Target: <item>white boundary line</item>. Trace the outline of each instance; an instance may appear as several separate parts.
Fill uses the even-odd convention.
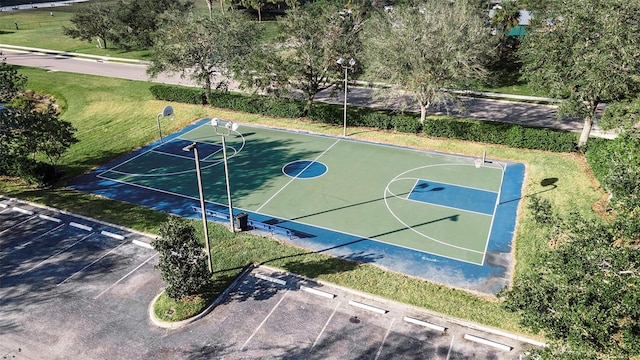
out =
[[[387,186],[386,190],[392,197],[411,202],[419,204],[423,204],[431,206],[463,211],[469,213],[491,217],[494,215],[461,208],[444,205],[440,204],[432,203],[424,201],[416,200],[408,198],[413,190],[413,188],[406,197],[400,196],[391,191]],[[414,178],[400,178],[392,180],[393,182],[405,180],[412,180],[416,179],[416,183],[424,179]],[[467,187],[469,189],[475,190],[481,192],[485,192],[489,193],[500,194],[497,192],[479,189],[475,189]],[[440,183],[446,185],[457,186],[452,184]],[[495,214],[495,207],[494,212]]]
[[[258,212],[271,201],[281,192],[293,182],[297,179],[298,179],[298,176],[294,177],[293,177],[284,185],[268,199],[257,209],[253,212]],[[325,154],[341,141],[341,139],[338,139],[321,153],[302,170],[299,174],[302,173]]]
[[[305,159],[301,159],[303,160],[299,160],[291,161],[283,166],[281,169],[282,173],[286,176],[290,178],[296,178],[302,180],[310,180],[318,178],[326,174],[327,174],[329,169],[327,165],[321,162],[313,160]],[[302,174],[305,171],[315,163],[320,164],[325,167],[326,171],[321,174],[311,177],[299,177],[298,175]],[[310,163],[304,168],[294,177],[291,176],[284,171],[285,168],[289,165],[298,162],[303,162],[305,161],[309,161]]]
[[[43,264],[47,262],[51,259],[64,252],[82,241],[89,237],[93,235],[95,233],[91,233],[87,235],[86,235],[72,244],[50,256],[36,265],[31,268],[23,273],[24,274],[28,273]]]
[[[165,143],[161,143],[156,146],[120,163],[101,172],[95,175],[97,178],[101,178],[116,181],[107,177],[103,177],[105,173],[110,172],[116,173],[121,175],[142,176],[140,177],[149,176],[167,176],[181,174],[196,171],[194,169],[171,173],[151,174],[143,174],[129,173],[116,170],[115,169],[136,159],[149,153],[161,154],[172,157],[187,158],[179,155],[176,155],[154,150],[159,147],[160,147]],[[184,138],[184,136],[206,126],[211,119],[209,118],[202,118],[203,122],[202,124],[171,139],[171,140],[175,139],[193,142],[199,142],[197,141]],[[242,138],[241,147],[238,149],[232,146],[227,146],[235,151],[232,154],[228,156],[229,159],[234,157],[243,150],[246,144],[246,138],[240,133],[234,130],[234,133]],[[216,161],[202,167],[201,169],[206,169],[219,164],[223,161]],[[120,182],[135,186],[136,184],[123,181],[118,181]],[[222,144],[205,142],[199,141],[202,143],[214,144],[220,146]],[[209,162],[206,160],[201,160],[204,162]],[[203,121],[209,119],[205,122]]]
[[[286,290],[282,297],[260,324],[254,331],[250,337],[248,338],[240,349],[240,351],[243,351],[244,349],[261,328],[275,311],[279,306],[288,294],[289,290]]]
[[[12,229],[30,221],[34,219],[35,217],[36,216],[32,216],[27,219],[20,222],[11,226],[8,228],[1,231],[0,230],[0,234],[2,234],[6,232],[11,230]]]
[[[61,285],[69,280],[77,274],[84,271],[86,269],[90,267],[119,248],[120,247],[127,243],[125,241],[114,248],[105,253],[95,260],[74,273],[61,282],[56,285],[57,286]]]
[[[394,317],[389,325],[389,326],[386,333],[381,342],[377,353],[374,360],[380,359],[379,358],[381,354],[385,343],[391,331],[393,325],[395,321],[395,319]]]
[[[61,224],[32,239],[23,244],[16,246],[13,250],[9,251],[8,255],[9,254],[11,254],[15,252],[23,249],[31,244],[36,240],[45,236],[67,225],[65,224]]]
[[[448,350],[446,360],[449,360],[450,358],[451,351],[453,347],[455,336],[452,336],[452,337]]]
[[[128,273],[122,277],[106,289],[96,296],[95,295],[94,300],[98,299],[101,296],[110,290],[122,281],[128,277],[155,257],[156,255],[157,257],[158,253],[156,253],[150,257],[136,267]]]
[[[441,241],[419,232],[404,222],[397,216],[394,213],[391,209],[387,197],[387,191],[394,197],[402,200],[402,197],[399,197],[389,190],[389,184],[393,183],[396,179],[413,179],[411,178],[403,178],[402,176],[413,171],[425,168],[440,166],[475,166],[472,164],[462,163],[464,164],[434,164],[410,169],[398,175],[388,183],[385,189],[383,197],[388,210],[396,220],[403,224],[410,230],[426,238],[443,245],[483,255],[480,263],[448,256],[422,251],[429,254],[464,262],[482,266],[486,257],[486,253],[489,243],[491,232],[490,230],[495,219],[495,215],[496,207],[494,207],[494,212],[491,216],[491,224],[489,230],[487,239],[485,241],[484,251],[466,248]],[[500,164],[498,167],[494,167],[492,168],[501,171],[501,179],[499,189],[502,189],[505,170]],[[499,190],[495,201],[499,204],[500,192]],[[418,251],[420,250],[412,249]]]
[[[315,347],[323,334],[333,318],[338,309],[341,304],[342,303],[338,302],[335,307],[332,313],[327,320],[325,324],[316,338],[314,342],[309,350],[310,351]]]
[[[496,219],[495,214],[496,216],[497,209],[500,204],[500,200],[502,192],[502,188],[504,184],[504,178],[506,171],[508,165],[498,162],[491,162],[498,164],[502,171],[502,174],[500,183],[500,187],[497,195],[496,200],[494,207],[492,219],[487,238],[483,257],[482,262],[484,264],[486,258],[491,237],[492,230]],[[516,223],[518,219],[517,209],[516,212]],[[511,247],[515,249],[515,245]],[[514,232],[515,230],[515,223],[514,225]],[[522,192],[522,187],[521,190]]]

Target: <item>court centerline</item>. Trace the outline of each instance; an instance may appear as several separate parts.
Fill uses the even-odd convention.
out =
[[[256,208],[255,212],[258,212],[265,206],[270,202],[281,192],[299,177],[300,176],[298,175],[302,173],[307,169],[315,162],[319,159],[337,144],[342,140],[338,139],[320,154],[303,169],[299,174],[292,178],[283,186],[275,193],[268,199],[257,209]]]

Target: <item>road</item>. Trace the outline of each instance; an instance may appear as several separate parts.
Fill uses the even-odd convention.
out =
[[[15,50],[4,48],[0,43],[0,49],[3,53],[7,63],[25,66],[47,69],[51,71],[63,71],[144,81],[153,81],[159,83],[195,86],[191,80],[181,78],[179,75],[164,73],[151,80],[146,72],[147,65],[142,63],[126,63],[106,61],[99,59],[82,58],[48,53]],[[462,116],[476,119],[520,124],[525,126],[544,127],[568,131],[581,132],[583,122],[579,119],[566,119],[562,121],[556,121],[556,106],[513,101],[499,100],[475,97],[462,97],[462,105],[466,112],[452,112],[451,115]],[[402,100],[391,102],[374,93],[374,89],[366,87],[349,87],[348,104],[352,106],[364,106],[380,108],[388,108],[401,107]],[[343,93],[337,90],[333,95],[331,89],[327,89],[317,95],[315,100],[329,103],[342,104],[344,100]],[[446,114],[445,109],[430,109],[429,114]],[[596,125],[591,135],[600,136],[605,136]],[[405,110],[418,111],[418,107],[409,105]],[[235,90],[235,85],[231,84],[230,89]],[[406,103],[412,103],[405,97]]]

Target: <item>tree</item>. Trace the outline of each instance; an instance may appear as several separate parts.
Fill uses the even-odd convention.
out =
[[[587,350],[612,358],[629,358],[640,355],[640,310],[637,305],[640,300],[640,267],[640,251],[629,246],[615,246],[615,233],[605,224],[573,214],[567,221],[551,224],[559,230],[552,241],[556,247],[540,255],[539,261],[531,266],[532,271],[515,277],[512,289],[503,294],[507,308],[522,313],[521,322],[536,332],[543,330],[547,335],[567,347],[566,354],[576,351],[583,352]]]
[[[638,166],[640,159],[640,133],[627,132],[613,140],[602,140],[589,145],[587,157],[603,187],[613,195],[609,205],[607,220],[586,218],[577,214],[572,214],[565,219],[553,213],[549,202],[534,196],[528,208],[539,225],[539,231],[550,233],[551,248],[540,255],[527,273],[518,274],[514,280],[512,288],[503,292],[506,308],[522,313],[522,323],[536,332],[542,330],[552,339],[551,346],[541,352],[542,358],[565,359],[633,359],[640,356],[640,309],[637,305],[640,300],[640,216],[640,173]]]
[[[486,74],[485,66],[495,48],[493,44],[495,40],[476,7],[464,0],[452,1],[427,0],[419,6],[407,6],[395,7],[391,12],[380,12],[370,20],[367,30],[366,52],[371,74],[375,77],[409,93],[420,105],[422,123],[425,119],[427,110],[432,105],[448,105],[456,96],[447,89],[468,89],[473,80],[484,78]]]
[[[159,230],[159,237],[151,243],[160,255],[159,262],[156,268],[160,270],[162,280],[168,285],[165,289],[168,296],[174,300],[180,300],[188,296],[203,294],[211,283],[211,275],[208,270],[206,261],[207,255],[196,236],[194,227],[184,220],[175,216],[171,216],[168,221],[162,224]]]
[[[494,7],[494,12],[491,18],[491,24],[495,27],[506,36],[509,30],[519,25],[520,11],[518,4],[516,0],[508,0],[506,1],[502,1]]]
[[[161,15],[167,12],[172,12],[180,14],[184,14],[193,8],[193,2],[189,1],[159,0],[140,0],[132,1],[120,0],[114,11],[115,21],[115,25],[112,32],[115,44],[125,49],[146,49],[153,46],[154,36],[163,23],[164,19]]]
[[[152,64],[148,69],[148,73],[153,77],[164,71],[180,73],[183,77],[187,76],[194,80],[203,88],[207,103],[210,99],[212,86],[216,74],[220,73],[225,77],[230,77],[244,69],[247,60],[252,52],[259,49],[260,30],[251,22],[245,21],[238,12],[216,15],[213,20],[193,15],[180,16],[172,15],[165,26],[158,31],[154,49]]]
[[[637,15],[640,11],[640,2],[619,0],[577,0],[575,1],[552,1],[544,8],[535,13],[536,22],[523,40],[519,52],[523,61],[522,76],[534,89],[546,92],[551,96],[565,100],[558,106],[558,117],[578,116],[585,120],[579,142],[580,147],[586,144],[594,122],[598,105],[604,102],[613,102],[635,97],[640,89],[640,38],[636,35],[640,30],[640,19]]]
[[[502,1],[493,7],[494,11],[491,20],[491,24],[497,31],[500,38],[501,48],[500,54],[503,63],[510,60],[509,58],[512,52],[516,50],[519,45],[519,40],[517,36],[509,36],[509,31],[514,28],[518,27],[521,15],[519,6],[517,0],[508,0],[506,1]]]
[[[8,65],[3,59],[0,63],[0,104],[5,104],[11,102],[24,88],[27,82],[27,78],[25,76],[18,74],[17,70],[12,66]]]
[[[247,71],[238,74],[238,78],[244,87],[256,87],[260,89],[285,93],[300,93],[306,102],[304,110],[305,116],[311,108],[315,95],[322,90],[340,83],[342,68],[335,62],[340,58],[354,58],[359,62],[362,56],[359,36],[363,25],[362,14],[356,9],[341,9],[334,6],[324,6],[312,8],[295,7],[287,12],[287,16],[277,20],[282,30],[278,45],[266,45]],[[353,72],[357,74],[362,68],[357,64]]]
[[[601,119],[598,122],[599,126],[604,130],[631,131],[640,128],[640,95],[634,99],[625,101],[615,102],[610,104],[605,109]]]
[[[111,32],[115,25],[114,13],[114,9],[112,5],[103,3],[97,3],[86,6],[80,7],[74,14],[70,21],[75,26],[70,28],[63,26],[63,31],[64,35],[74,38],[91,42],[94,38],[98,38],[99,46],[103,48],[108,48],[107,41],[113,39]]]
[[[240,4],[245,7],[248,8],[256,10],[258,14],[258,20],[260,23],[262,19],[261,15],[261,11],[268,2],[267,0],[240,0]]]
[[[63,154],[74,144],[79,141],[75,136],[76,130],[71,123],[58,118],[59,111],[51,104],[49,104],[43,109],[39,110],[33,109],[29,112],[29,120],[32,125],[32,131],[30,135],[32,138],[34,146],[34,151],[45,155],[53,168],[55,177],[58,177],[58,163]]]

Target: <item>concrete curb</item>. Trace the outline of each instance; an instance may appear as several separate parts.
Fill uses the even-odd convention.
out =
[[[396,302],[396,301],[378,297],[374,295],[327,282],[315,279],[308,278],[304,276],[291,273],[285,270],[266,265],[260,265],[256,268],[266,270],[272,272],[280,272],[290,276],[339,290],[346,293],[350,293],[363,298],[385,304],[389,304],[395,307],[403,307],[411,309],[419,313],[423,313],[433,317],[442,319],[448,322],[461,326],[491,334],[526,343],[539,347],[545,347],[548,345],[543,342],[499,329],[489,327],[464,320],[447,316],[430,310],[403,303]],[[290,283],[288,287],[292,287]]]
[[[222,302],[222,300],[226,298],[230,290],[236,286],[239,280],[243,278],[255,268],[255,265],[250,265],[241,272],[227,288],[204,310],[200,313],[190,318],[181,321],[173,322],[168,322],[158,319],[153,311],[154,305],[159,297],[164,293],[164,290],[157,295],[151,302],[149,305],[148,310],[150,321],[156,326],[162,328],[173,330],[181,328],[198,320],[204,317]]]

